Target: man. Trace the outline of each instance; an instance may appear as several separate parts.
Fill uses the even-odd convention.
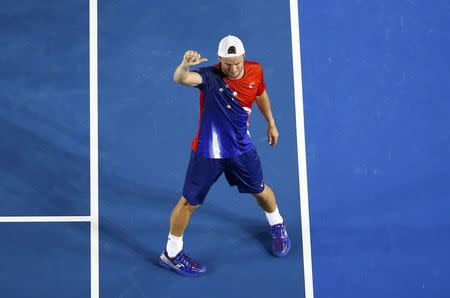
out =
[[[200,118],[197,132],[192,144],[192,152],[187,172],[182,196],[173,210],[170,219],[170,230],[165,251],[161,254],[159,262],[162,266],[185,276],[197,276],[206,272],[206,267],[186,254],[183,249],[183,235],[192,214],[203,202],[210,188],[224,172],[230,186],[237,186],[240,193],[251,193],[265,212],[272,236],[272,251],[275,256],[285,256],[290,248],[290,243],[282,217],[279,212],[272,189],[264,183],[262,170],[259,158],[251,139],[248,127],[252,104],[255,100],[259,109],[268,123],[268,142],[273,148],[278,142],[278,133],[272,113],[261,66],[257,62],[244,61],[245,49],[240,39],[234,36],[227,36],[220,41],[218,49],[219,64],[190,71],[190,67],[208,61],[195,51],[187,51],[184,55],[182,62],[174,71],[174,80],[178,83],[200,89]]]

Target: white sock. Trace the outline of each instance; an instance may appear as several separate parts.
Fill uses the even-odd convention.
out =
[[[169,233],[166,248],[167,253],[170,258],[172,258],[174,257],[182,250],[183,246],[183,236],[178,237]]]
[[[283,223],[283,219],[279,211],[277,206],[275,210],[275,211],[271,213],[265,212],[267,220],[268,220],[270,226]]]

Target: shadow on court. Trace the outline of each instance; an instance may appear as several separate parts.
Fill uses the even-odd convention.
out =
[[[172,210],[180,196],[177,192],[168,190],[153,190],[126,180],[117,176],[111,177],[107,180],[115,183],[103,185],[104,197],[108,198],[102,208],[101,224],[100,229],[104,236],[103,241],[107,241],[129,249],[135,254],[147,260],[153,261],[158,258],[166,243],[166,239],[169,227],[169,217]],[[223,229],[217,230],[238,241],[244,239],[258,243],[267,250],[267,254],[270,254],[270,236],[266,230],[267,226],[265,219],[262,217],[256,220],[252,217],[234,213],[215,204],[207,204],[196,210],[192,218],[192,225],[195,225],[195,231],[187,232],[187,238],[197,238],[195,234],[211,233],[211,229],[200,223],[204,222],[209,226],[222,223],[234,228],[227,230]],[[127,214],[134,214],[133,219],[124,218],[123,207],[128,209]],[[159,235],[158,241],[148,241],[148,235]],[[118,221],[114,221],[114,216],[118,216]],[[119,224],[121,220],[125,221],[124,225]],[[255,204],[255,213],[259,209]],[[124,201],[129,206],[124,206]]]

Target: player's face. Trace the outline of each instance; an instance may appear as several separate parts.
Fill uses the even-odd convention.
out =
[[[242,55],[238,57],[232,57],[226,58],[220,57],[220,63],[222,71],[226,76],[232,79],[235,79],[240,77],[244,69],[244,55]]]

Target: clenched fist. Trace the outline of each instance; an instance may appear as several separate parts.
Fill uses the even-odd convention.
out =
[[[199,64],[208,60],[207,58],[201,57],[200,53],[196,52],[198,51],[189,50],[184,54],[182,64],[186,66],[191,66]]]

